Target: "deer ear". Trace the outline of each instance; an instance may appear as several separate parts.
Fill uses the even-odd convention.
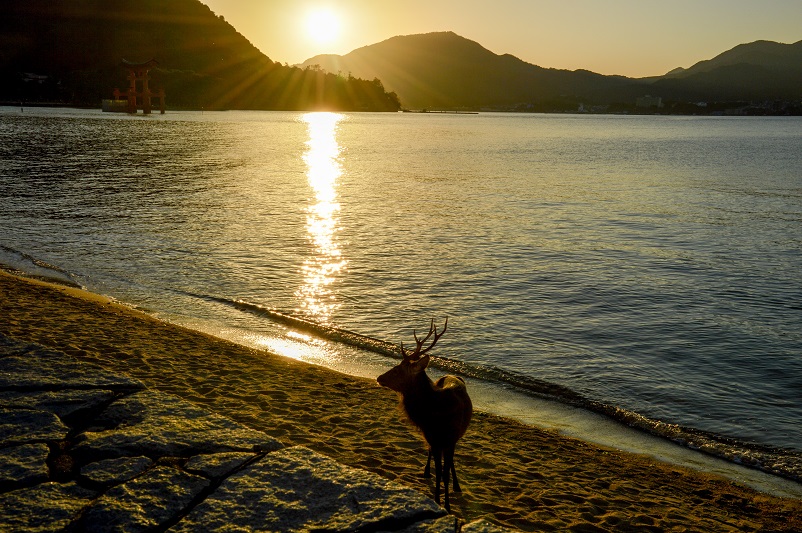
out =
[[[418,368],[419,366],[419,371],[423,371],[427,368],[430,361],[430,358],[428,354],[426,354],[419,358],[419,359],[416,365]]]

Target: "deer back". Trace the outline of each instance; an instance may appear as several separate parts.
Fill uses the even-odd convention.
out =
[[[472,403],[468,393],[466,385],[463,379],[457,376],[447,375],[440,378],[434,385],[435,388],[441,391],[440,400],[442,416],[451,418],[457,433],[457,438],[460,438],[465,432],[472,417]]]
[[[402,405],[410,421],[421,430],[428,442],[432,445],[452,446],[465,433],[472,415],[472,404],[464,382],[460,377],[449,375],[441,378],[434,384],[427,376],[423,379],[419,379],[415,387],[402,394]]]

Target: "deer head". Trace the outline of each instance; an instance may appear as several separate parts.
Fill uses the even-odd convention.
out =
[[[395,391],[402,393],[412,385],[420,374],[424,372],[428,365],[430,359],[428,353],[435,345],[441,336],[446,332],[448,319],[446,318],[442,331],[438,334],[433,318],[428,333],[423,339],[418,339],[415,330],[413,334],[416,345],[415,349],[410,352],[404,349],[402,342],[400,348],[403,359],[397,366],[377,378],[378,383]],[[435,335],[430,345],[424,349],[423,346],[433,335]]]

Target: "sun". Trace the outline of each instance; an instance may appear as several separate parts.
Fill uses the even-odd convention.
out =
[[[339,16],[333,10],[321,8],[309,12],[306,16],[305,22],[306,36],[318,44],[329,44],[335,42],[339,37],[341,29],[341,21]]]

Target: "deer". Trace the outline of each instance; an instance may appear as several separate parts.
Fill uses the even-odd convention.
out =
[[[447,330],[448,318],[439,334],[433,318],[427,335],[421,341],[413,330],[416,346],[413,351],[404,350],[403,341],[400,345],[402,362],[377,378],[378,384],[400,393],[401,404],[410,422],[420,430],[429,447],[428,456],[423,476],[427,478],[431,477],[430,468],[431,458],[435,463],[435,500],[440,504],[440,482],[443,481],[445,509],[450,513],[449,488],[449,472],[453,477],[453,492],[461,492],[454,464],[454,454],[457,441],[464,435],[472,416],[472,405],[464,379],[453,375],[445,375],[434,383],[425,372],[430,360],[428,353]],[[424,349],[424,344],[434,335],[430,345]]]

